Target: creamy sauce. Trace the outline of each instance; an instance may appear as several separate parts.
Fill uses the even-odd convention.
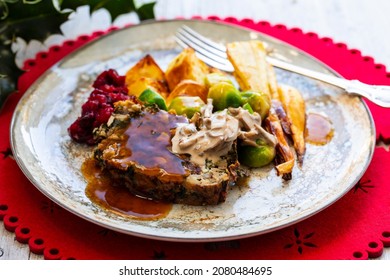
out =
[[[276,146],[276,138],[261,127],[261,117],[258,113],[250,114],[247,110],[240,108],[232,108],[213,113],[212,100],[209,99],[207,105],[202,108],[200,125],[198,129],[194,123],[180,125],[177,129],[172,141],[172,152],[179,154],[191,154],[191,161],[201,166],[205,165],[206,160],[216,163],[224,156],[226,156],[231,149],[234,142],[237,138],[241,139],[244,145],[248,145],[257,146],[256,141],[260,139],[264,140],[267,144]]]
[[[87,159],[83,164],[81,170],[88,183],[85,191],[87,196],[90,200],[104,209],[111,211],[123,216],[143,220],[151,220],[160,219],[166,217],[172,208],[172,204],[141,198],[134,195],[125,187],[117,186],[113,186],[109,178],[96,163],[95,159]]]
[[[317,113],[308,113],[306,123],[305,138],[306,142],[315,145],[324,145],[330,142],[334,135],[334,128],[332,123],[327,117]]]
[[[239,121],[239,131],[238,138],[242,140],[242,145],[252,146],[256,147],[257,145],[258,147],[257,140],[261,140],[268,145],[275,147],[277,141],[275,136],[266,131],[261,125],[261,118],[259,114],[255,112],[251,114],[246,110],[240,107],[238,108],[229,108],[229,113],[235,118]]]
[[[176,134],[172,139],[172,152],[180,154],[191,154],[191,161],[201,166],[205,165],[205,160],[208,159],[215,163],[219,161],[221,156],[227,155],[230,150],[231,150],[233,143],[237,138],[239,130],[239,122],[231,116],[227,114],[227,110],[226,110],[213,114],[208,118],[203,118],[203,125],[199,131],[194,124],[182,125],[176,130]]]

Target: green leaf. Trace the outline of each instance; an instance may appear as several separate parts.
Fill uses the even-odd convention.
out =
[[[53,5],[53,1],[47,0],[40,1],[34,4],[30,3],[31,0],[26,2],[30,2],[29,3],[25,3],[26,0],[20,1],[21,0],[12,2],[2,0],[1,2],[8,7],[9,12],[8,17],[4,19],[9,22],[12,22],[16,20],[23,20],[31,18],[34,18],[46,15],[58,15],[59,13],[55,6]]]
[[[85,5],[89,5],[91,13],[101,8],[107,9],[111,15],[112,19],[113,20],[120,15],[134,11],[139,16],[140,20],[151,19],[155,18],[154,12],[154,8],[155,2],[145,4],[138,8],[135,5],[134,1],[130,0],[62,0],[60,3],[61,10],[71,9],[72,10],[76,10],[80,6]]]
[[[153,3],[148,3],[143,5],[139,8],[136,11],[140,19],[140,20],[153,19],[155,18],[154,9],[154,5],[155,7],[156,2],[151,2]]]
[[[16,90],[16,84],[19,77],[23,72],[15,65],[15,55],[11,50],[11,44],[16,37],[21,37],[27,41],[32,39],[36,39],[41,41],[47,38],[51,34],[60,32],[59,26],[68,18],[67,14],[60,14],[53,5],[52,1],[42,1],[35,4],[27,3],[23,3],[27,0],[19,1],[6,1],[2,0],[0,7],[8,11],[6,18],[0,21],[0,104],[0,108],[11,93]]]
[[[122,14],[132,12],[130,11],[135,11],[135,7],[133,1],[129,0],[63,0],[60,4],[60,9],[67,9],[76,10],[78,6],[89,5],[91,13],[101,8],[107,9],[111,15],[113,21],[117,17]]]
[[[110,13],[113,20],[120,15],[133,11],[136,12],[141,20],[154,18],[154,3],[149,3],[142,6],[137,9],[133,0],[58,0],[58,7],[55,6],[54,1],[50,0],[0,0],[0,108],[10,93],[15,91],[17,80],[22,73],[15,64],[14,55],[11,50],[11,44],[16,37],[20,37],[27,41],[34,39],[43,41],[52,34],[60,33],[60,25],[67,20],[70,12],[84,5],[89,5],[91,13],[101,8],[107,9]]]

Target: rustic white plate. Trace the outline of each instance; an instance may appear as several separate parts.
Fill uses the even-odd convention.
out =
[[[331,142],[324,146],[308,145],[303,168],[294,167],[293,179],[287,183],[277,176],[272,166],[254,170],[246,186],[235,187],[230,190],[226,203],[216,206],[196,206],[175,205],[166,218],[154,221],[144,221],[126,218],[100,208],[92,203],[85,195],[86,182],[80,172],[81,163],[92,149],[72,142],[66,128],[80,115],[80,106],[86,99],[91,89],[90,85],[98,73],[108,68],[116,68],[122,74],[147,53],[151,54],[164,70],[171,59],[182,50],[174,41],[174,33],[183,23],[222,43],[239,40],[259,39],[265,41],[275,50],[274,56],[321,72],[332,73],[329,69],[311,57],[288,45],[259,33],[248,30],[212,22],[179,21],[150,22],[114,32],[95,41],[68,56],[45,73],[24,95],[17,106],[11,127],[11,142],[15,158],[23,172],[40,191],[67,210],[89,221],[114,230],[133,235],[154,239],[191,242],[225,240],[252,236],[277,230],[307,218],[335,202],[351,189],[364,173],[370,162],[375,144],[375,132],[373,121],[367,107],[359,98],[347,95],[338,89],[285,71],[277,70],[278,81],[297,87],[305,98],[308,112],[324,113],[329,116],[335,127],[335,135]]]

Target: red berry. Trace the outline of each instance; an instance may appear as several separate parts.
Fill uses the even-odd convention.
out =
[[[127,96],[128,91],[125,85],[125,76],[120,76],[114,69],[110,69],[103,72],[98,76],[93,84],[94,89],[87,100],[82,106],[82,115],[67,129],[72,139],[78,142],[92,145],[96,143],[93,137],[93,129],[107,122],[114,110],[113,104],[118,101],[130,99],[131,97]],[[132,97],[133,101],[137,100],[133,97]]]

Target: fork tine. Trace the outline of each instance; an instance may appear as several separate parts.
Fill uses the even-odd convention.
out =
[[[193,38],[195,38],[212,48],[214,49],[213,53],[215,53],[222,57],[225,57],[226,59],[226,48],[221,44],[219,44],[206,37],[195,31],[189,27],[185,25],[184,25],[178,30],[181,30],[188,34]]]
[[[191,38],[189,38],[184,34],[178,32],[175,36],[191,47],[196,51],[208,57],[213,60],[222,64],[226,64],[226,58],[217,55],[212,52],[208,47],[204,45],[198,40]]]
[[[223,71],[229,72],[233,72],[234,70],[233,66],[231,64],[221,63],[212,59],[206,55],[203,54],[194,49],[196,53],[197,56],[204,62],[212,67],[219,69]],[[182,41],[177,35],[175,39],[180,46],[184,48],[189,47],[193,48],[192,47],[190,44],[187,44],[187,41]]]
[[[190,33],[184,29],[180,28],[177,30],[177,34],[179,34],[194,45],[194,49],[196,48],[199,50],[207,53],[207,55],[210,54],[217,60],[221,61],[225,61],[227,59],[226,52],[226,48],[225,51],[220,51],[222,50],[220,49],[225,47],[221,45],[214,46],[218,43],[213,43],[212,45],[208,42],[203,41],[204,39],[196,37],[196,33],[192,32]],[[204,38],[209,41],[211,41],[210,40],[204,37],[202,38]],[[201,36],[203,35],[198,35]]]

